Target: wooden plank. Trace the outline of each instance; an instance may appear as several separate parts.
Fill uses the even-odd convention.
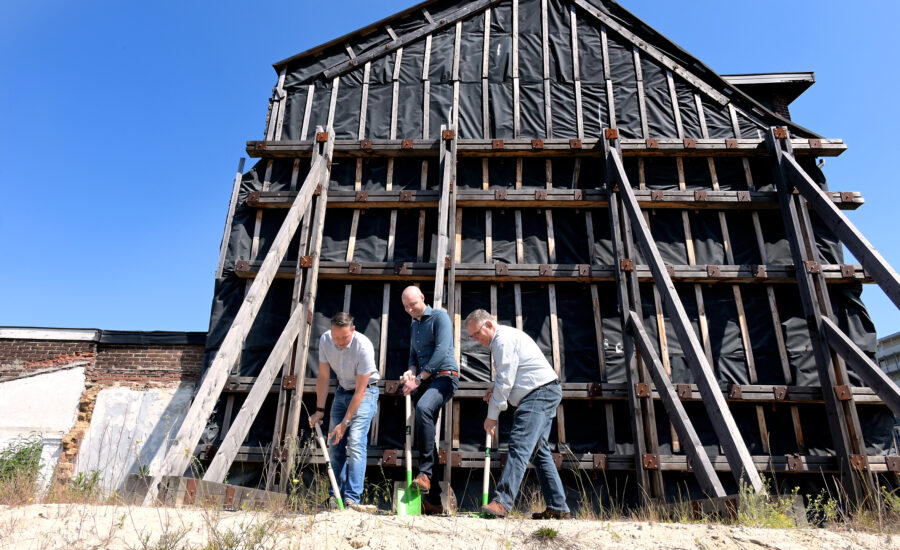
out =
[[[637,46],[632,47],[634,69],[636,74],[636,82],[638,98],[638,112],[641,125],[642,137],[647,140],[650,136],[647,114],[645,92],[644,88],[640,56]]]
[[[601,24],[601,53],[603,62],[608,108],[609,122],[610,128],[617,128],[616,111],[615,105],[614,88],[613,80],[611,76],[607,31],[606,27]]]
[[[227,213],[225,226],[222,239],[216,273],[216,278],[219,279],[223,277],[223,270],[226,252],[229,245],[233,219],[243,173],[245,158],[241,157],[239,162],[233,185],[233,189]]]
[[[484,20],[484,29],[483,34],[484,38],[482,53],[482,136],[485,140],[490,138],[490,123],[489,100],[489,78],[490,42],[491,18],[491,8],[485,9]]]
[[[306,141],[309,124],[315,89],[315,84],[309,84],[304,111],[303,123],[302,123],[300,139]]]
[[[685,135],[676,91],[674,79],[671,71],[667,70],[666,74],[669,93],[669,97],[672,107],[675,120],[677,135],[683,139]]]
[[[264,261],[262,269],[251,285],[250,289],[197,391],[193,402],[167,453],[159,472],[152,480],[145,502],[148,506],[155,501],[162,476],[183,474],[190,462],[193,451],[199,441],[207,419],[213,410],[231,369],[275,276],[278,267],[308,205],[311,200],[320,176],[330,163],[331,150],[330,145],[333,141],[333,133],[329,131],[329,139],[322,156],[315,160],[303,185],[303,193],[299,195],[278,232]]]
[[[576,11],[574,6],[569,6],[570,16],[570,26],[571,44],[573,64],[573,76],[575,97],[576,115],[576,134],[579,139],[584,139],[584,130],[583,113],[582,94],[580,72],[580,64],[578,43],[577,22]],[[576,178],[578,172],[576,167]]]
[[[756,491],[762,490],[762,481],[752,461],[750,454],[726,403],[718,389],[718,383],[710,365],[691,326],[683,306],[649,230],[641,215],[618,151],[611,149],[606,160],[614,169],[614,174],[619,182],[624,206],[629,215],[641,249],[652,270],[667,312],[698,385],[708,414],[737,480],[745,482]]]
[[[513,91],[513,115],[514,137],[519,139],[521,130],[520,117],[520,93],[519,70],[519,9],[518,0],[512,0],[512,69]]]
[[[833,206],[827,194],[823,192],[797,162],[791,153],[784,153],[782,165],[791,181],[826,224],[872,276],[885,293],[897,307],[900,307],[900,276],[843,213]]]
[[[357,55],[355,59],[349,59],[339,63],[327,69],[322,73],[326,79],[331,79],[342,75],[353,70],[361,64],[378,59],[425,36],[430,35],[445,28],[498,3],[501,0],[477,0],[464,5],[460,8],[444,16],[438,21],[427,24],[404,35],[391,40],[389,43],[372,48]]]
[[[429,73],[432,44],[432,38],[430,34],[426,39],[423,66],[423,137],[427,139],[430,133],[430,86]]]
[[[654,347],[639,318],[632,310],[628,312],[628,321],[635,336],[635,341],[644,358],[670,420],[681,438],[686,444],[684,449],[689,458],[692,469],[705,494],[715,497],[724,497],[726,493],[694,428],[661,362],[655,352]]]
[[[455,144],[456,136],[454,127],[448,128],[454,131],[454,137],[448,147],[447,140],[442,140],[441,169],[442,173],[441,198],[438,216],[438,240],[436,254],[436,263],[433,308],[438,309],[443,309],[444,260],[447,255],[448,242],[449,203],[452,180],[455,164]],[[448,129],[446,125],[441,125],[441,132]]]
[[[281,129],[284,113],[284,104],[286,97],[284,89],[284,85],[286,74],[286,68],[282,68],[279,72],[278,80],[275,88],[273,92],[274,96],[272,100],[271,109],[266,134],[267,140],[271,141],[280,139],[281,135]]]

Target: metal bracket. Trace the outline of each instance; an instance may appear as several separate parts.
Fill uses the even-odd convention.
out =
[[[692,395],[692,388],[690,384],[676,384],[676,390],[677,394],[680,399],[689,399]]]
[[[250,272],[250,262],[247,260],[238,260],[235,264],[235,272]]]
[[[371,152],[372,150],[372,141],[369,139],[364,139],[360,141],[360,147],[363,151],[367,152]]]
[[[451,467],[457,467],[461,466],[462,462],[462,456],[460,452],[455,451],[451,451]],[[439,449],[439,463],[443,465],[447,463],[446,454],[446,449]]]
[[[369,197],[368,191],[365,191],[361,190],[356,192],[356,201],[359,202],[367,202]]]
[[[413,196],[413,192],[409,190],[405,190],[400,192],[399,199],[402,202],[409,202],[412,200]]]
[[[409,264],[405,262],[399,262],[394,264],[394,273],[397,275],[408,275],[408,268]]]
[[[455,130],[451,130],[447,129],[449,130],[444,130],[442,133],[442,138],[445,140],[453,140],[455,137]]]
[[[578,274],[581,277],[589,277],[591,273],[591,266],[588,264],[577,264]]]
[[[707,276],[710,277],[719,277],[720,275],[720,266],[716,265],[707,265]]]
[[[834,389],[836,396],[839,401],[849,401],[852,397],[852,391],[848,385],[836,385]]]
[[[495,263],[495,275],[500,276],[505,276],[509,274],[509,265],[505,263],[497,262],[499,263]]]
[[[235,488],[232,484],[225,487],[225,493],[223,501],[223,509],[226,511],[234,511],[235,493]]]
[[[660,201],[664,200],[664,191],[660,190],[651,190],[651,200],[654,201]]]
[[[807,273],[812,274],[817,274],[821,272],[820,265],[816,261],[808,260],[803,262]]]
[[[898,473],[900,473],[900,456],[886,456],[885,460],[888,471]]]
[[[385,394],[396,395],[401,393],[402,383],[398,380],[386,380],[385,383]]]
[[[754,268],[754,277],[759,278],[767,278],[766,266],[762,264],[757,264]]]
[[[644,398],[650,396],[650,388],[648,383],[640,382],[635,383],[635,390],[637,397]]]
[[[308,325],[312,325],[313,319],[313,311],[311,310],[310,309],[307,313],[307,323]]]
[[[297,376],[291,375],[286,375],[282,377],[281,389],[288,389],[292,390],[297,388]]]
[[[553,275],[553,271],[552,267],[548,264],[540,264],[539,267],[539,275],[542,276],[551,276]]]
[[[775,400],[785,400],[787,397],[787,386],[773,386],[773,392]]]
[[[532,139],[531,141],[531,145],[533,150],[542,150],[544,147],[544,143],[542,139]]]
[[[253,191],[249,193],[248,194],[246,200],[247,205],[248,204],[255,203],[259,202],[260,196],[260,192],[258,191]]]
[[[265,141],[260,141],[255,143],[254,149],[257,151],[265,151],[267,147],[267,146]]]
[[[319,143],[326,143],[328,140],[328,132],[318,132],[316,135],[316,141]]]
[[[812,149],[819,149],[823,146],[822,145],[821,139],[809,139],[809,147]]]
[[[602,397],[603,394],[602,389],[602,384],[598,383],[591,383],[588,387],[588,397]]]
[[[659,469],[659,459],[658,455],[654,454],[643,454],[642,457],[642,462],[644,469],[651,470],[655,470]]]
[[[497,150],[502,150],[504,147],[504,141],[501,139],[496,139],[492,140],[492,149]]]
[[[593,454],[593,469],[598,470],[605,470],[607,466],[607,454]]]
[[[658,149],[659,145],[658,140],[656,139],[647,139],[646,142],[646,148],[649,149]]]
[[[357,262],[351,262],[348,268],[348,272],[352,274],[361,274],[362,270],[361,264]]]
[[[446,255],[444,259],[444,268],[446,269],[450,269],[452,264],[451,256],[450,255]]]
[[[676,277],[675,276],[675,270],[674,266],[670,265],[667,264],[666,266],[665,264],[666,270],[670,278]]]
[[[545,189],[540,189],[535,191],[535,195],[534,196],[535,200],[547,200],[548,196],[547,190]]]
[[[738,149],[738,143],[737,139],[727,139],[725,140],[726,148],[729,149]]]
[[[302,256],[299,258],[300,266],[303,268],[308,268],[312,267],[313,261],[313,260],[312,256]]]
[[[788,470],[794,472],[805,471],[806,467],[801,457],[795,454],[796,455],[786,455],[787,460],[787,464]]]
[[[289,456],[289,452],[287,447],[277,447],[273,449],[273,458],[278,461],[284,462],[284,461],[288,460]]]
[[[692,138],[685,138],[683,141],[684,147],[687,149],[695,149],[696,147],[696,140]]]
[[[735,399],[742,399],[742,387],[737,384],[732,384],[728,386],[728,394],[730,398]]]
[[[634,268],[634,260],[629,258],[623,258],[620,262],[620,269],[623,271],[632,271]]]
[[[584,200],[583,199],[583,191],[580,189],[577,189],[573,190],[573,200],[578,201]]]
[[[403,139],[401,143],[401,148],[404,149],[408,150],[409,149],[413,149],[414,144],[414,140],[410,139]]]
[[[751,200],[751,196],[749,191],[739,191],[738,190],[737,195],[738,202],[750,202]]]
[[[390,466],[396,466],[398,462],[398,457],[399,451],[394,449],[387,449],[383,451],[383,455],[381,461],[383,465]]]
[[[854,202],[854,196],[853,192],[840,192],[840,196],[841,202],[846,203],[850,203]]]
[[[852,278],[855,276],[856,270],[854,265],[846,264],[842,264],[840,268],[841,270],[842,277],[848,278]]]
[[[785,139],[788,137],[787,130],[784,128],[775,128],[774,131],[774,137],[777,139]]]
[[[583,145],[582,144],[582,140],[580,139],[570,139],[569,141],[569,145],[571,149],[581,149]]]
[[[708,192],[704,190],[699,190],[694,192],[694,197],[695,201],[702,202],[704,202],[708,200]]]
[[[495,190],[495,192],[494,196],[495,200],[505,200],[508,198],[508,194],[507,190],[503,189],[498,189],[500,190]]]
[[[183,501],[183,504],[188,505],[194,504],[196,498],[197,492],[197,479],[187,479],[185,486],[185,493]]]
[[[561,470],[563,462],[563,457],[561,453],[551,453],[552,455],[553,461],[555,465],[557,470]]]
[[[851,454],[849,458],[852,467],[857,470],[864,470],[868,467],[867,459],[864,455],[856,454]]]
[[[619,135],[618,130],[615,128],[607,128],[609,129],[605,129],[605,138],[610,140],[614,139],[618,139]]]

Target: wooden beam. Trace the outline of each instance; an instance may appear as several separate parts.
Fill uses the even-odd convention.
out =
[[[718,382],[693,329],[649,229],[644,221],[638,204],[634,196],[618,151],[612,147],[608,152],[607,161],[619,183],[620,193],[641,250],[648,261],[668,315],[678,336],[680,344],[701,392],[706,410],[730,464],[736,480],[747,483],[756,492],[762,490],[762,481],[752,461],[750,454],[726,403],[718,389]]]
[[[441,188],[441,196],[438,217],[438,241],[435,256],[436,265],[435,276],[434,298],[432,307],[436,309],[442,309],[445,260],[448,248],[448,235],[450,194],[455,170],[456,138],[456,129],[452,126],[442,125],[441,166],[442,177]],[[452,139],[443,139],[443,134],[446,130],[453,133]]]
[[[233,185],[233,190],[229,204],[223,236],[220,248],[220,252],[216,274],[217,279],[221,278],[223,274],[223,267],[228,246],[230,242],[230,237],[234,212],[237,204],[237,199],[240,189],[241,180],[245,162],[245,158],[241,157],[239,162]]]
[[[694,428],[659,358],[656,354],[654,347],[637,314],[633,310],[628,312],[627,317],[637,345],[649,370],[670,420],[684,443],[684,450],[690,459],[692,469],[707,496],[724,497],[726,493]]]

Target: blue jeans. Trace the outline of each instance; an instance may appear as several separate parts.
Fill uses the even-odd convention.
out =
[[[377,386],[371,385],[366,390],[364,397],[351,421],[349,429],[342,439],[336,444],[330,446],[329,452],[333,469],[344,500],[359,502],[363,490],[366,466],[368,434],[371,422],[375,414],[379,390]],[[345,391],[339,386],[335,393],[331,409],[329,433],[339,423],[343,421],[354,392]]]
[[[449,375],[439,375],[432,380],[419,398],[415,408],[416,443],[419,454],[419,473],[423,473],[429,477],[431,482],[431,489],[424,499],[433,504],[439,504],[441,493],[440,483],[442,476],[442,467],[435,468],[435,460],[438,454],[437,446],[435,442],[436,426],[437,417],[441,409],[452,397],[456,392],[459,386],[459,380],[457,376]]]
[[[496,488],[495,500],[499,502],[508,510],[512,509],[528,464],[529,458],[534,455],[533,461],[539,482],[547,507],[560,512],[569,512],[561,480],[553,460],[548,441],[552,424],[562,397],[561,386],[557,383],[551,383],[534,390],[522,399],[513,414],[513,425],[509,437],[509,451],[506,463]]]

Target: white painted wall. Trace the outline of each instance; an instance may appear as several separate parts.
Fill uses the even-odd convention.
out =
[[[161,388],[139,391],[123,387],[115,387],[102,390],[97,397],[89,429],[80,447],[75,472],[90,475],[95,470],[100,472],[100,487],[107,491],[120,489],[126,476],[146,465],[150,473],[156,474],[164,458],[166,441],[174,437],[189,408],[193,384],[183,384],[176,388]]]
[[[5,448],[19,439],[34,434],[40,435],[43,439],[42,466],[40,484],[42,490],[47,488],[61,453],[61,440],[72,428],[76,420],[79,402],[85,387],[84,367],[76,367],[66,370],[0,383],[0,448]]]

